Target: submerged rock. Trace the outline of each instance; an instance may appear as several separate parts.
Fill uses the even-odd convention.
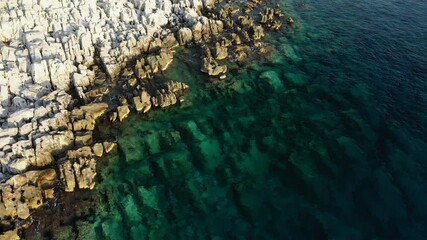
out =
[[[278,90],[283,89],[283,87],[284,87],[278,74],[274,71],[268,71],[262,73],[259,78],[262,81],[264,81],[268,83],[273,89],[277,91]]]
[[[296,86],[302,86],[307,84],[309,80],[309,77],[305,76],[307,75],[296,73],[285,73],[284,76],[290,83]]]

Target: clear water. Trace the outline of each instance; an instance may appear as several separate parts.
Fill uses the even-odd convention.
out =
[[[296,29],[271,35],[267,41],[274,50],[274,55],[267,59],[261,59],[245,69],[231,66],[228,81],[212,83],[198,71],[198,59],[191,50],[183,50],[163,78],[184,81],[190,85],[191,92],[186,104],[164,111],[153,111],[147,116],[133,115],[117,131],[119,153],[109,157],[108,162],[101,170],[96,192],[101,199],[95,215],[74,225],[74,232],[64,233],[64,239],[73,236],[82,239],[427,239],[427,2],[422,0],[329,0],[278,1],[297,21]]]

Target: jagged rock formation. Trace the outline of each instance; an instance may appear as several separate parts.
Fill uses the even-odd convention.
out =
[[[187,85],[183,83],[173,81],[169,81],[164,84],[156,91],[155,95],[151,97],[151,101],[153,106],[163,108],[176,104],[180,99],[180,94],[183,90],[188,89],[188,85]]]
[[[111,121],[124,121],[132,109],[145,113],[154,107],[164,108],[183,101],[182,95],[187,85],[174,81],[158,84],[153,88],[146,87],[148,81],[159,72],[166,70],[172,61],[175,47],[192,43],[204,47],[201,70],[211,76],[224,78],[228,67],[217,62],[228,59],[244,62],[251,49],[248,44],[255,47],[264,35],[264,29],[250,15],[242,15],[250,12],[260,4],[261,0],[248,1],[242,11],[228,4],[219,9],[214,9],[218,0],[100,0],[94,1],[72,0],[37,1],[33,0],[13,0],[0,2],[0,181],[1,186],[0,203],[0,232],[14,228],[13,219],[27,219],[30,211],[42,205],[45,200],[54,197],[53,186],[59,184],[66,191],[95,187],[96,158],[112,151],[116,146],[114,142],[98,141],[93,136],[97,119],[108,113]],[[258,22],[269,29],[280,29],[281,23],[278,18],[284,16],[278,8],[272,9],[268,8],[261,12]],[[103,96],[109,93],[115,83],[122,93],[120,103],[108,104],[103,102]],[[203,8],[207,16],[201,15]]]
[[[13,218],[26,219],[29,215],[29,211],[42,205],[45,200],[53,196],[53,186],[62,183],[66,191],[71,191],[77,188],[93,188],[94,184],[96,158],[113,150],[115,145],[109,142],[95,143],[92,134],[97,119],[107,112],[109,106],[105,103],[89,103],[98,97],[108,93],[109,89],[104,87],[91,89],[98,81],[106,81],[97,77],[100,73],[107,77],[114,78],[120,73],[130,59],[143,53],[150,53],[141,65],[150,68],[138,68],[138,77],[142,78],[166,69],[174,57],[169,49],[192,40],[192,27],[200,23],[207,20],[200,16],[201,8],[211,8],[216,2],[212,0],[193,0],[189,1],[165,0],[103,0],[93,1],[71,0],[37,1],[31,0],[0,1],[0,176],[1,186],[0,203],[0,220],[4,230],[13,229]],[[176,93],[168,89],[164,98],[142,92],[136,102],[137,110],[145,112],[153,106],[163,107],[177,102],[169,98]],[[161,27],[170,24],[183,29],[176,35],[170,31],[163,31]],[[129,112],[129,106],[120,106],[119,117],[122,121]],[[56,175],[55,166],[60,170],[59,176]],[[46,170],[28,171],[31,169],[44,169]]]

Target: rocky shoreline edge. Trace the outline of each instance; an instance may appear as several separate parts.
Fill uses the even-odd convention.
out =
[[[77,189],[94,189],[97,159],[117,148],[112,139],[99,139],[94,133],[97,121],[102,118],[111,122],[122,121],[133,111],[145,113],[154,108],[164,108],[184,101],[188,86],[178,81],[157,82],[152,80],[158,73],[165,71],[173,60],[174,47],[191,45],[199,48],[201,53],[201,71],[219,80],[226,79],[227,66],[223,61],[232,61],[242,65],[255,53],[265,53],[269,49],[260,41],[264,36],[266,30],[280,30],[283,24],[293,25],[293,19],[285,15],[278,6],[268,7],[260,0],[231,3],[210,0],[176,1],[161,0],[143,1],[104,1],[95,4],[76,1],[62,1],[55,9],[54,4],[43,6],[15,2],[0,4],[1,28],[10,30],[0,34],[0,59],[3,63],[0,67],[0,151],[1,169],[0,238],[19,239],[19,229],[27,227],[26,221],[33,211],[58,196],[59,191],[71,192]],[[63,11],[64,4],[71,11],[73,22],[81,22],[82,26],[70,24],[70,19],[59,14]],[[34,18],[38,14],[48,19]],[[27,22],[33,20],[32,28]]]

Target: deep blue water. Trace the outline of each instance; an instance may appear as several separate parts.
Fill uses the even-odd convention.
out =
[[[401,239],[427,239],[427,1],[371,0],[352,1],[348,0],[312,0],[300,1],[278,1],[296,21],[295,27],[269,36],[267,41],[273,50],[272,56],[254,62],[249,68],[241,68],[231,65],[227,82],[211,83],[199,71],[198,60],[191,49],[181,49],[176,60],[162,78],[183,81],[190,85],[192,91],[183,105],[164,111],[152,111],[148,116],[132,115],[116,132],[119,145],[118,155],[110,156],[105,167],[100,170],[99,182],[95,190],[101,199],[96,214],[73,225],[74,232],[63,230],[64,236],[85,239]]]

